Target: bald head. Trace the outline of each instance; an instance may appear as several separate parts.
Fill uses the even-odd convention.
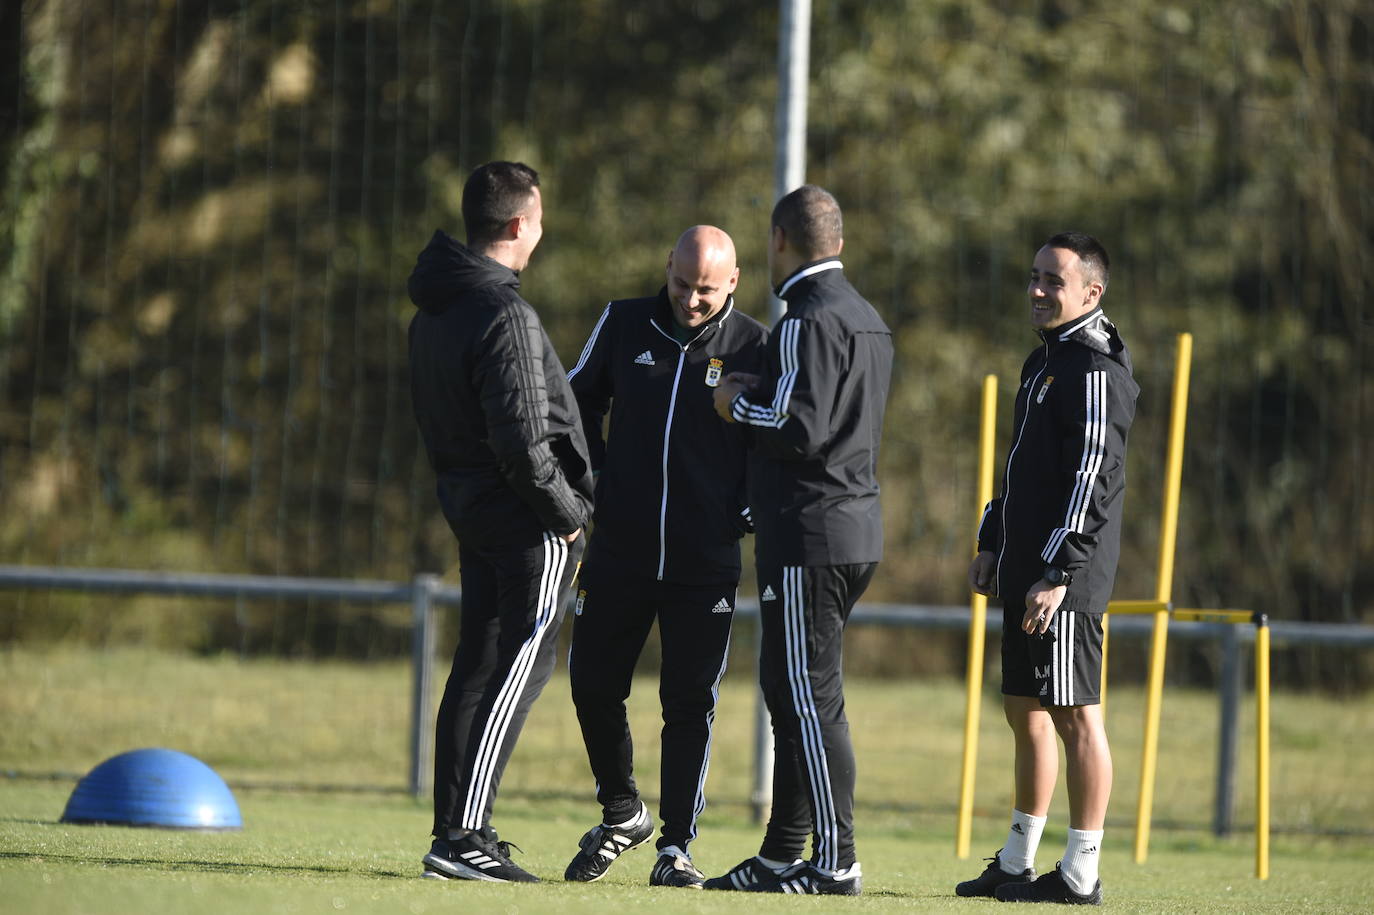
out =
[[[684,328],[694,328],[713,318],[726,304],[737,285],[739,275],[734,244],[728,234],[715,226],[693,226],[683,233],[670,253],[667,265],[667,291],[675,322]]]

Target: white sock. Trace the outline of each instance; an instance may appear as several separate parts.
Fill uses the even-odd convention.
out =
[[[647,809],[641,800],[637,811],[628,819],[619,823],[602,823],[606,826],[616,828],[624,828],[641,821],[647,814]]]
[[[690,855],[684,850],[675,845],[671,845],[663,848],[658,851],[659,856],[681,857],[690,860]]]
[[[848,867],[841,870],[832,871],[817,867],[814,869],[824,876],[832,879],[845,880],[862,876],[860,864],[856,861]]]
[[[801,859],[795,859],[790,862],[767,858],[757,854],[756,858],[763,865],[776,873],[780,873],[795,864],[800,863]]]
[[[1084,895],[1091,893],[1099,878],[1099,858],[1103,834],[1102,830],[1091,831],[1069,828],[1067,846],[1060,868],[1065,881],[1074,892]]]
[[[1034,860],[1047,818],[1032,816],[1014,808],[1008,838],[999,853],[999,860],[1002,870],[1010,874],[1018,875],[1034,865]]]

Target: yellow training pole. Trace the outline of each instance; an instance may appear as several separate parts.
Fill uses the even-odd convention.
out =
[[[958,819],[956,833],[956,856],[962,859],[970,857],[971,821],[976,770],[979,718],[984,661],[987,597],[974,593],[971,598],[967,671],[965,731]],[[979,449],[976,516],[980,520],[984,508],[992,497],[997,380],[996,375],[987,375],[983,382]],[[974,548],[976,554],[977,523]]]
[[[1255,683],[1257,726],[1257,757],[1256,842],[1256,878],[1267,881],[1269,875],[1270,801],[1270,702],[1270,633],[1267,617],[1262,614],[1256,614]]]
[[[1192,343],[1191,333],[1179,333],[1173,390],[1159,550],[1156,599],[1167,604],[1171,599],[1180,493]],[[1168,610],[1159,610],[1154,615],[1154,626],[1152,634],[1140,783],[1138,799],[1134,858],[1137,863],[1145,863],[1148,851],[1157,758],[1157,750],[1168,622]]]

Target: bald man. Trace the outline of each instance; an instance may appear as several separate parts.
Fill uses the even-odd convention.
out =
[[[596,480],[594,529],[579,579],[570,663],[572,692],[602,810],[602,822],[585,834],[564,878],[588,883],[600,879],[621,854],[649,841],[656,825],[634,782],[631,738],[625,708],[633,671],[654,621],[658,622],[662,647],[660,694],[663,716],[659,854],[650,874],[650,885],[700,888],[705,877],[693,866],[688,850],[702,809],[717,688],[724,669],[741,566],[740,539],[753,529],[747,503],[746,444],[742,427],[720,423],[713,412],[713,391],[730,372],[754,373],[761,369],[767,332],[763,325],[735,309],[732,295],[740,278],[733,241],[719,228],[699,225],[685,231],[667,257],[666,284],[655,296],[612,301],[605,308],[568,378],[580,408]]]

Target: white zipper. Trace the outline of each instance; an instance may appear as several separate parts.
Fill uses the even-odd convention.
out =
[[[1005,604],[1007,595],[1001,593],[1001,568],[1008,539],[1006,520],[1006,511],[1010,496],[1010,472],[1014,455],[1019,445],[1029,418],[1032,405],[1029,393],[1027,393],[1026,407],[1016,439],[1008,455],[1004,478],[1006,482],[1006,491],[1003,496],[1002,517],[1002,535],[999,547],[996,570],[998,590]],[[1049,346],[1047,340],[1044,345],[1045,349],[1045,361],[1041,368],[1029,385],[1023,389],[1028,392],[1035,389],[1035,385],[1048,367]]]
[[[679,343],[675,337],[662,329],[652,317],[649,322],[658,332],[671,341],[678,348],[679,356],[672,388],[665,424],[662,455],[662,492],[659,529],[660,541],[660,553],[657,580],[663,580],[666,562],[666,514],[668,503],[668,465],[670,433],[681,374],[689,346],[705,333],[705,326],[687,343]]]
[[[666,561],[666,514],[668,503],[668,473],[669,441],[679,382],[685,360],[686,348],[679,349],[679,356],[666,419],[662,455],[662,494],[659,529],[660,539],[660,555],[657,579],[663,580]]]

